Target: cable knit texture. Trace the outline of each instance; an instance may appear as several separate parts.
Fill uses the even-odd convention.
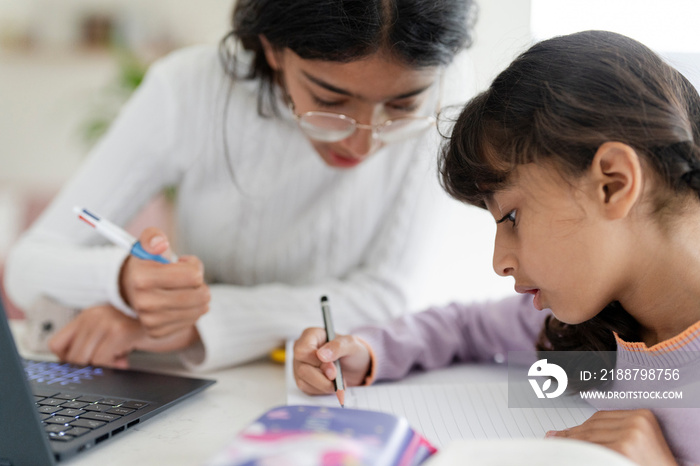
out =
[[[259,357],[308,326],[320,326],[319,296],[329,295],[339,333],[362,323],[382,321],[412,309],[412,291],[420,289],[421,275],[448,199],[437,183],[435,164],[439,136],[434,132],[417,139],[385,147],[353,170],[328,168],[298,128],[289,111],[283,108],[281,117],[263,118],[256,113],[257,82],[233,80],[223,72],[215,46],[199,46],[176,52],[152,65],[147,77],[80,170],[16,246],[7,261],[6,288],[12,299],[25,310],[42,294],[68,306],[83,307],[108,302],[129,313],[119,294],[118,273],[126,254],[77,221],[71,207],[79,204],[123,226],[154,196],[169,184],[177,186],[177,254],[193,254],[201,258],[212,294],[210,311],[197,322],[203,345],[182,353],[188,367],[204,370],[248,361]],[[227,153],[235,177],[228,172]]]

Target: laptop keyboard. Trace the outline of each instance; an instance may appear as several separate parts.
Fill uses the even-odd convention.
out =
[[[101,375],[101,368],[77,366],[69,364],[46,362],[24,361],[25,369],[28,379],[55,385],[56,388],[48,387],[34,388],[35,402],[44,428],[50,440],[66,442],[121,418],[147,406],[147,402],[137,400],[110,398],[73,392],[60,391],[61,386],[70,383],[74,384]]]
[[[98,367],[86,366],[78,366],[66,363],[23,360],[24,368],[28,380],[49,384],[54,384],[63,385],[80,383],[84,380],[94,379],[103,375],[103,369]]]

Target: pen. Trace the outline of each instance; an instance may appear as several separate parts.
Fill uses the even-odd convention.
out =
[[[105,219],[100,217],[84,208],[74,206],[73,211],[77,214],[79,219],[83,221],[92,227],[103,236],[115,244],[128,250],[134,256],[140,259],[150,260],[166,264],[172,262],[161,255],[151,254],[145,251],[138,240],[124,230]]]
[[[327,335],[327,342],[329,342],[335,338],[335,334],[327,296],[322,296],[320,300],[324,323],[325,330]],[[345,387],[340,365],[340,361],[336,360],[334,363],[337,373],[336,377],[334,381],[336,394],[341,406],[344,407],[345,391]]]

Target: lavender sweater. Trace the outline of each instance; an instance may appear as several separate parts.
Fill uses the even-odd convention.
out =
[[[509,351],[526,351],[532,349],[549,311],[538,311],[532,306],[532,296],[524,295],[493,302],[466,304],[453,303],[441,308],[431,308],[426,311],[402,317],[382,326],[367,326],[356,329],[353,333],[368,342],[374,351],[373,368],[373,380],[385,380],[402,378],[414,369],[428,370],[445,366],[453,362],[504,362]],[[643,343],[630,343],[617,339],[617,368],[638,368],[683,367],[681,374],[693,373],[697,375],[700,362],[700,321],[675,337],[649,348]],[[700,444],[697,440],[700,433],[700,408],[663,408],[653,409],[670,447],[680,464],[700,464]],[[617,404],[610,400],[592,400],[591,404],[600,409],[620,409],[635,408],[629,404]],[[620,389],[614,384],[606,389]],[[641,401],[637,407],[644,407]]]

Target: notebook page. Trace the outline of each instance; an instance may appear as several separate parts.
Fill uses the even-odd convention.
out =
[[[580,424],[594,413],[595,409],[583,401],[575,407],[562,406],[555,408],[508,408],[508,386],[506,382],[473,383],[456,383],[464,379],[463,374],[453,381],[439,384],[424,383],[418,384],[382,383],[367,387],[351,387],[346,390],[346,407],[381,411],[405,417],[411,426],[420,432],[438,448],[456,439],[539,438],[543,438],[547,430],[558,430]],[[287,404],[305,404],[325,406],[338,406],[338,400],[335,395],[317,396],[306,395],[296,387],[291,366],[291,358],[286,358]],[[289,342],[286,354],[292,354]]]
[[[550,430],[558,430],[580,424],[594,413],[595,409],[583,403],[579,406],[543,409],[519,408],[508,408],[506,383],[485,383],[461,385],[378,385],[370,387],[354,387],[348,390],[346,397],[346,406],[387,412],[406,417],[410,425],[420,432],[438,448],[458,439],[541,438]]]

